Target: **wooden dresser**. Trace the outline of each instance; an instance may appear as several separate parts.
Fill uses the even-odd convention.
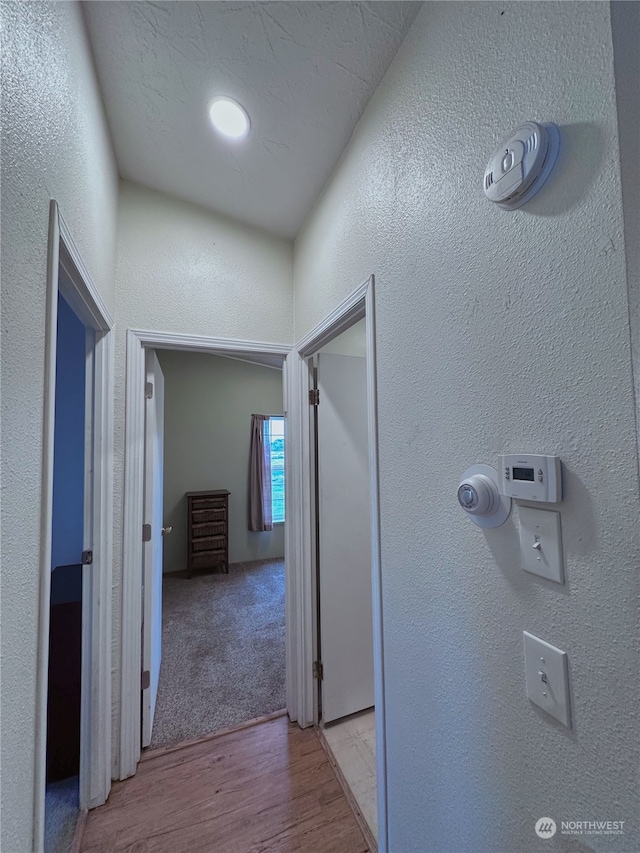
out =
[[[194,570],[211,568],[222,566],[225,572],[228,572],[228,498],[230,493],[226,490],[186,492],[188,507],[188,577],[190,578]]]

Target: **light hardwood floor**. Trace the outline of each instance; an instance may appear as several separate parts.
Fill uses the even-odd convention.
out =
[[[179,748],[153,750],[144,756],[135,776],[114,785],[107,804],[89,813],[82,841],[82,853],[194,853],[199,850],[213,853],[367,853],[367,846],[313,728],[303,730],[283,717]]]
[[[324,737],[361,813],[369,827],[375,840],[378,836],[376,769],[375,713],[373,709],[326,726],[323,730]]]

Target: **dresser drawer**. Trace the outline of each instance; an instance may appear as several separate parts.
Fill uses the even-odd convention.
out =
[[[215,536],[196,538],[192,539],[192,547],[194,551],[225,550],[226,542],[226,538],[223,534],[222,536]]]
[[[194,540],[201,537],[216,536],[224,536],[226,533],[226,524],[224,520],[220,521],[208,521],[204,523],[193,523],[191,530],[191,534]]]
[[[222,509],[226,508],[226,499],[224,498],[214,497],[216,498],[192,498],[192,504],[193,510],[216,509]]]
[[[212,509],[210,510],[200,510],[192,512],[193,523],[201,523],[217,521],[226,521],[226,509]]]

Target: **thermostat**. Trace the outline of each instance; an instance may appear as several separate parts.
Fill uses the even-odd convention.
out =
[[[531,199],[545,183],[555,164],[560,146],[560,134],[556,125],[551,123],[526,122],[503,138],[495,150],[485,170],[483,187],[486,196],[501,207],[511,209],[518,208]]]
[[[555,456],[523,454],[519,455],[510,455],[500,456],[501,464],[501,494],[517,499],[550,503],[560,502],[562,498],[562,487],[560,458]]]

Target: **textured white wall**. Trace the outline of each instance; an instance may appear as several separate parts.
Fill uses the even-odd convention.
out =
[[[251,414],[256,413],[283,415],[282,370],[201,353],[157,351],[165,379],[164,523],[173,526],[173,534],[164,538],[164,572],[174,572],[186,569],[187,549],[187,502],[184,496],[187,491],[223,488],[229,490],[229,559],[230,563],[284,556],[284,524],[276,524],[272,531],[257,533],[248,530],[248,488]]]
[[[306,333],[372,272],[376,274],[384,635],[387,714],[390,853],[528,853],[539,849],[617,851],[639,850],[638,801],[637,567],[639,558],[638,487],[612,43],[609,4],[447,3],[426,3],[295,246],[296,340]],[[567,583],[563,588],[525,573],[520,569],[516,519],[486,534],[466,520],[454,497],[461,472],[473,462],[496,463],[500,451],[557,452],[565,463],[565,501],[561,504]],[[527,119],[552,120],[560,125],[564,145],[555,173],[541,193],[523,209],[510,213],[491,206],[480,189],[484,166],[500,135]],[[569,652],[574,728],[570,732],[534,708],[525,697],[522,641],[523,628]],[[537,817],[626,820],[627,835],[540,841],[532,831]]]
[[[47,238],[50,198],[56,198],[84,261],[110,311],[115,303],[113,279],[117,176],[79,7],[73,3],[34,3],[2,2],[2,432],[2,712],[2,809],[0,850],[24,853],[32,849],[36,667],[39,598],[38,569],[40,516]]]
[[[143,328],[148,330],[288,344],[293,338],[292,243],[189,204],[127,182],[121,182],[119,196],[116,287],[116,343],[114,437],[115,446],[114,493],[114,652],[113,710],[118,715],[120,698],[121,561],[124,458],[124,405],[126,328]],[[114,761],[117,743],[114,737]]]
[[[119,324],[128,327],[285,343],[292,341],[292,243],[195,206],[127,182],[121,182],[118,230],[117,310]]]

